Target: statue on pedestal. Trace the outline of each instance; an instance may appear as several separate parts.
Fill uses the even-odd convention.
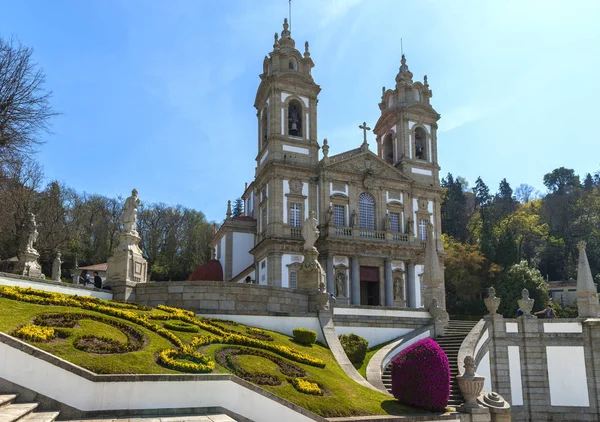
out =
[[[20,242],[18,255],[19,257],[19,261],[16,269],[16,273],[33,278],[43,278],[44,276],[41,271],[41,267],[38,262],[39,254],[33,246],[37,240],[38,236],[37,225],[34,214],[28,212],[27,219],[23,225],[20,237]]]
[[[61,264],[62,264],[60,251],[56,251],[56,256],[53,262],[52,271],[52,280],[55,281],[61,281]]]
[[[114,288],[115,283],[125,283],[129,282],[138,283],[147,281],[147,262],[144,258],[141,250],[138,245],[141,239],[137,231],[137,214],[138,208],[141,204],[137,190],[133,188],[131,196],[126,199],[120,220],[123,224],[123,230],[119,235],[119,243],[112,256],[108,258],[107,267],[107,281],[106,285]],[[122,300],[127,300],[127,297],[119,297],[115,299]]]
[[[323,295],[320,299],[323,307],[329,298],[326,292],[326,277],[325,273],[317,259],[319,254],[314,245],[319,236],[319,231],[317,227],[318,223],[315,217],[314,211],[311,211],[308,218],[304,222],[302,229],[302,235],[305,241],[303,249],[304,258],[297,274],[297,290],[316,291]]]
[[[34,213],[29,213],[26,221],[23,226],[23,229],[21,233],[21,244],[20,251],[30,253],[37,253],[33,246],[33,245],[37,240],[38,236],[37,225]]]
[[[124,232],[128,232],[137,233],[137,214],[138,208],[141,204],[140,199],[137,197],[138,191],[135,189],[132,190],[132,195],[126,199],[123,209],[123,213],[120,217],[120,221],[124,224],[123,225]]]
[[[317,227],[318,223],[315,217],[315,211],[310,211],[309,217],[305,221],[302,227],[302,235],[305,241],[304,248],[305,251],[315,249],[314,245],[319,236],[319,231]]]

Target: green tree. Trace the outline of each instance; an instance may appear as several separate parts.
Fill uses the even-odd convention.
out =
[[[529,291],[529,297],[535,300],[534,311],[544,309],[549,299],[547,286],[540,272],[537,268],[530,267],[526,261],[523,261],[510,267],[500,278],[497,284],[496,289],[497,296],[502,299],[499,309],[500,313],[507,317],[515,317],[518,309],[517,302],[521,297],[521,291],[526,287]]]
[[[232,216],[235,217],[239,217],[243,216],[244,208],[244,204],[242,199],[241,198],[237,198],[234,202],[234,204],[232,212]]]
[[[468,235],[468,230],[467,226],[473,210],[468,207],[467,197],[465,192],[465,188],[468,184],[464,178],[458,177],[454,179],[452,174],[448,173],[447,177],[442,179],[442,186],[444,190],[442,194],[441,214],[442,216],[442,231],[462,242],[466,242]]]
[[[478,177],[473,192],[475,196],[475,201],[480,221],[478,233],[478,239],[480,246],[480,250],[487,259],[493,262],[495,255],[495,240],[493,234],[494,218],[492,205],[492,197],[487,186],[480,177]]]

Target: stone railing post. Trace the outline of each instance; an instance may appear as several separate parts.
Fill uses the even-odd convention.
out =
[[[529,297],[529,292],[525,287],[522,291],[522,299],[517,301],[519,307],[524,314],[520,317],[527,318],[535,318],[531,313],[533,308],[535,300],[530,298]]]
[[[463,374],[456,377],[461,392],[466,402],[457,408],[458,412],[462,413],[461,420],[472,422],[486,422],[491,421],[490,413],[489,409],[478,404],[477,400],[484,386],[484,378],[475,373],[475,362],[473,357],[469,355],[464,358],[464,366],[465,370]]]
[[[492,317],[497,314],[498,309],[501,301],[501,299],[495,296],[495,287],[491,287],[487,289],[488,291],[488,297],[483,300],[488,311],[487,317]]]

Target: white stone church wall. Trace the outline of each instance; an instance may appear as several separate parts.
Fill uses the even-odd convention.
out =
[[[297,262],[303,262],[303,255],[283,254],[282,257],[282,272],[281,277],[282,283],[281,287],[289,288],[289,270],[288,265]]]
[[[254,260],[254,256],[248,252],[254,247],[254,235],[250,233],[241,233],[233,232],[232,271],[232,276],[234,277],[251,265]]]
[[[226,266],[226,237],[224,234],[219,243],[219,247],[217,257],[222,267],[223,271],[225,270]]]

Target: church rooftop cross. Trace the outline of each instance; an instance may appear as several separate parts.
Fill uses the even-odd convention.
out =
[[[358,127],[363,130],[364,136],[364,138],[363,143],[367,144],[367,136],[366,134],[368,130],[371,130],[371,128],[367,126],[366,122],[362,122],[364,123]]]

